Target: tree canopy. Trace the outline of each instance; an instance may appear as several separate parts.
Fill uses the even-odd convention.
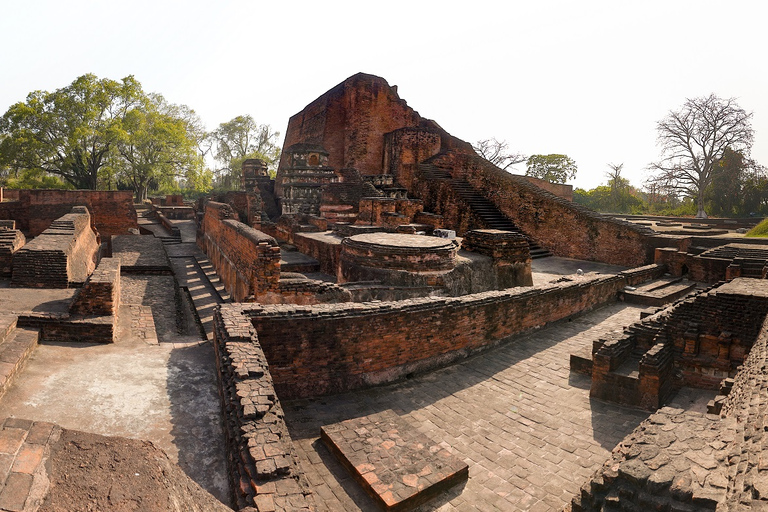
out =
[[[222,124],[210,134],[213,145],[215,158],[222,165],[218,178],[223,186],[238,186],[241,172],[242,172],[242,162],[249,158],[259,158],[265,161],[272,171],[276,165],[281,151],[277,141],[280,132],[273,131],[269,125],[259,124],[249,115],[242,115]]]
[[[188,106],[171,104],[158,94],[146,94],[134,76],[129,76],[120,81],[99,78],[91,73],[76,78],[70,85],[52,92],[38,91],[30,93],[25,101],[12,105],[0,120],[0,168],[15,180],[21,174],[21,182],[51,184],[51,177],[58,177],[75,188],[86,189],[109,188],[122,184],[130,186],[136,193],[138,199],[145,199],[150,183],[155,186],[182,177],[190,184],[203,187],[207,182],[203,166],[205,131],[198,116]]]
[[[12,105],[0,120],[0,131],[5,134],[0,147],[0,160],[17,172],[24,169],[37,170],[59,176],[76,188],[96,189],[99,172],[106,163],[119,135],[120,126],[125,115],[139,104],[144,94],[139,83],[131,75],[119,82],[108,79],[100,79],[91,73],[78,78],[66,87],[53,92],[37,91],[30,93],[25,101]]]
[[[706,97],[688,99],[679,110],[670,111],[665,118],[657,123],[657,142],[661,149],[661,159],[649,166],[654,173],[650,180],[665,189],[675,191],[696,200],[697,208],[697,217],[706,217],[705,208],[705,191],[712,182],[716,164],[723,156],[727,148],[739,152],[748,157],[752,144],[754,135],[751,125],[752,114],[739,107],[734,98],[722,99],[713,94]]]
[[[183,176],[189,177],[199,173],[203,165],[202,157],[198,154],[194,129],[194,119],[179,116],[177,107],[170,104],[160,95],[151,95],[143,99],[142,108],[136,108],[126,114],[121,125],[116,145],[117,151],[113,158],[118,177],[130,183],[138,201],[146,200],[149,184],[167,184],[175,178]]]
[[[564,184],[567,180],[575,178],[577,171],[577,165],[571,158],[566,155],[558,154],[551,154],[547,155],[532,155],[528,158],[526,175],[545,180],[554,183]]]

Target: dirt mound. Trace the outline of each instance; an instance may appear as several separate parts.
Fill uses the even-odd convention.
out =
[[[39,512],[105,511],[126,512],[142,511],[151,512],[173,511],[186,512],[231,511],[193,481],[159,449],[150,442],[116,437],[110,437],[70,430],[62,430],[60,438],[53,444],[46,465],[51,488]]]

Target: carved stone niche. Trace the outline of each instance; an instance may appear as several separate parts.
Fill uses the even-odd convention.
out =
[[[297,214],[320,215],[321,187],[327,184],[337,182],[339,178],[332,168],[328,166],[328,153],[322,146],[302,143],[290,146],[284,151],[288,156],[288,165],[278,171],[276,182],[276,192],[279,198],[283,214]]]

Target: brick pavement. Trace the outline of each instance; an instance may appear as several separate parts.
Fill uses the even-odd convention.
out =
[[[612,448],[647,417],[647,413],[589,399],[589,378],[569,373],[569,354],[608,332],[638,320],[641,308],[621,303],[615,303],[570,321],[565,321],[517,338],[508,344],[453,366],[394,385],[313,400],[300,400],[284,403],[286,419],[308,478],[316,491],[319,508],[332,511],[373,509],[373,503],[319,440],[320,426],[391,409],[398,413],[415,428],[437,442],[446,442],[455,454],[469,465],[469,481],[431,504],[428,509],[444,511],[463,510],[561,510],[579,488],[609,456]]]
[[[47,490],[48,483],[43,465],[50,452],[50,444],[58,438],[60,429],[50,422],[36,422],[14,418],[7,418],[0,429],[0,510],[21,512],[34,511],[40,506]]]

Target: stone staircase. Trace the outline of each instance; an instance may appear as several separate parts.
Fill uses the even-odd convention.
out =
[[[531,258],[534,259],[552,256],[551,252],[539,245],[524,233],[489,200],[478,192],[470,183],[463,179],[454,177],[446,170],[430,164],[420,164],[419,169],[428,180],[445,180],[449,182],[451,187],[482,221],[486,228],[515,232],[525,236],[528,241]]]
[[[18,318],[14,315],[2,314],[0,318],[0,398],[4,395],[9,388],[36,346],[39,338],[39,332],[34,329],[24,328],[17,325]]]

